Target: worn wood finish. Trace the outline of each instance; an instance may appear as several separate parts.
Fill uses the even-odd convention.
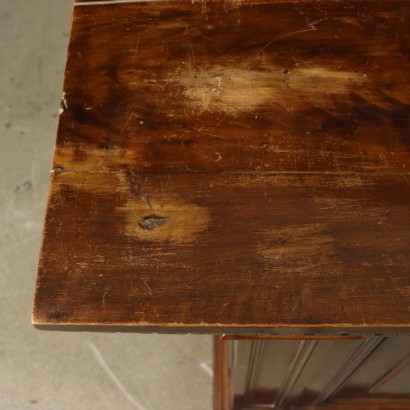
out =
[[[73,23],[34,308],[33,323],[40,328],[175,331],[247,333],[282,331],[286,333],[393,332],[408,333],[410,320],[410,221],[409,214],[410,192],[410,60],[409,56],[410,6],[408,1],[368,1],[253,2],[235,1],[194,3],[184,1],[75,6]]]

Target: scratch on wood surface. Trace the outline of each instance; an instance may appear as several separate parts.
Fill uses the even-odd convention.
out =
[[[132,169],[130,169],[127,174],[129,177],[131,184],[132,192],[134,193],[141,199],[149,206],[151,210],[153,209],[152,205],[147,195],[139,184],[137,180],[137,177]]]
[[[162,195],[163,193],[164,195],[167,190],[169,186],[171,178],[171,175],[168,175],[167,181],[165,185],[165,188],[162,182],[161,176],[160,179],[160,183]]]
[[[347,313],[345,309],[344,304],[345,303],[344,299],[340,299],[340,307],[346,321],[347,324],[350,321]]]
[[[306,32],[315,31],[317,31],[317,28],[313,26],[307,29],[304,29],[288,33],[278,36],[273,39],[261,48],[259,52],[260,53],[264,50],[266,49],[276,41],[293,36],[299,34]]]
[[[124,132],[131,120],[135,113],[135,111],[132,111],[125,122],[119,134],[120,138],[122,136]]]
[[[152,291],[151,287],[150,287],[145,279],[141,278],[142,281],[148,290],[150,295],[152,295]]]
[[[138,52],[140,43],[141,33],[141,31],[138,36],[137,42],[135,50],[135,56]]]
[[[108,292],[109,291],[105,291],[103,295],[102,302],[104,308],[105,308],[106,302],[106,296]]]
[[[133,404],[133,406],[139,410],[148,410],[144,406],[137,401],[127,390],[105,360],[100,351],[94,343],[88,341],[88,346],[100,366],[112,382],[128,401]]]

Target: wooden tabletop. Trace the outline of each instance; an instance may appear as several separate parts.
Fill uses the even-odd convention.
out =
[[[365,1],[227,0],[138,2],[90,1],[75,3],[73,21],[34,306],[33,323],[43,329],[270,334],[410,333],[410,3],[406,0]]]

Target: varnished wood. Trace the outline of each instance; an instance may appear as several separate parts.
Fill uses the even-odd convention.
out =
[[[214,375],[213,382],[214,386],[213,391],[213,410],[231,410],[231,401],[230,397],[231,393],[230,377],[229,356],[230,353],[229,348],[229,342],[223,340],[222,336],[214,336]]]
[[[407,333],[410,328],[410,219],[409,214],[410,192],[410,116],[409,1],[310,1],[298,2],[232,1],[192,3],[188,1],[82,5],[75,7],[32,322],[39,328],[105,330],[255,333]]]
[[[261,335],[222,335],[223,340],[361,340],[367,338],[364,336],[310,336],[306,335],[300,336]]]

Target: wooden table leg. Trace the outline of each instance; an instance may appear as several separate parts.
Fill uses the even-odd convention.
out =
[[[213,391],[214,397],[214,410],[231,410],[231,398],[230,400],[231,389],[229,388],[230,384],[229,357],[229,341],[223,340],[222,336],[214,336],[214,387]]]

